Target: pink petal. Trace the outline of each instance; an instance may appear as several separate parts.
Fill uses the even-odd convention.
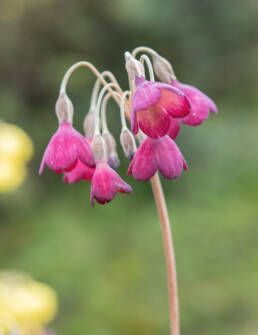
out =
[[[89,145],[85,138],[73,128],[72,124],[67,122],[68,121],[63,121],[59,126],[58,130],[52,137],[44,153],[39,172],[40,174],[43,172],[45,165],[57,173],[68,172],[72,170],[76,164],[78,158],[86,164],[90,166],[94,166],[94,157],[92,153]]]
[[[128,175],[132,174],[135,179],[139,181],[141,180],[146,181],[153,177],[157,170],[159,169],[163,176],[169,179],[176,178],[180,176],[183,170],[183,169],[187,169],[187,166],[183,156],[180,151],[175,142],[168,136],[164,136],[157,139],[147,138],[142,142],[131,163],[128,170]]]
[[[135,179],[139,181],[142,180],[142,181],[146,181],[150,179],[155,173],[157,170],[157,164],[155,158],[155,148],[151,139],[150,138],[146,138],[141,144],[129,166],[128,171],[128,175],[132,174]]]
[[[218,112],[217,107],[213,101],[206,95],[198,89],[190,85],[181,84],[181,83],[175,80],[171,84],[174,85],[178,88],[183,92],[185,93],[189,100],[191,105],[191,109],[189,115],[181,120],[183,123],[192,126],[197,126],[203,123],[209,116],[209,114],[210,110],[214,112],[215,114]]]
[[[170,121],[170,126],[168,130],[167,134],[170,138],[175,139],[179,133],[180,131],[181,124],[181,120],[179,119],[171,118]]]
[[[77,147],[78,153],[78,157],[82,162],[90,167],[94,167],[95,165],[95,161],[94,156],[91,150],[91,148],[87,140],[82,135],[78,133],[78,142]]]
[[[145,80],[144,83],[137,87],[135,92],[132,98],[132,110],[135,110],[136,112],[140,110],[145,110],[149,108],[150,106],[154,106],[159,100],[161,96],[161,92],[158,86],[157,88],[155,84],[156,83]]]
[[[117,192],[128,193],[132,192],[132,188],[120,178],[120,177],[113,169],[109,167],[107,163],[103,161],[98,161],[95,172],[92,179],[91,190],[91,204],[93,205],[95,198],[99,203],[104,204],[110,202],[115,196]]]
[[[167,133],[170,123],[169,115],[177,118],[184,117],[189,114],[190,106],[188,99],[180,90],[170,85],[157,82],[150,82],[138,77],[138,80],[142,79],[142,80],[137,87],[132,99],[132,112],[131,127],[133,134],[137,134],[139,127],[147,135],[153,138],[163,137]]]
[[[166,136],[161,139],[158,140],[156,152],[156,156],[157,164],[162,175],[168,179],[176,178],[180,176],[184,167],[185,163],[184,159],[179,149],[176,144],[169,136]]]
[[[170,117],[165,110],[157,108],[154,105],[153,107],[149,107],[149,109],[148,110],[138,111],[136,116],[139,126],[144,133],[148,136],[152,137],[153,138],[157,138],[166,134],[169,128],[170,124]]]
[[[207,99],[208,104],[209,102],[210,109],[214,114],[218,114],[218,109],[216,105],[213,101],[212,99],[207,96],[206,95]]]
[[[169,85],[164,84],[160,84],[160,88],[162,93],[161,98],[157,104],[157,107],[163,110],[166,110],[170,115],[171,116],[175,118],[180,118],[184,117],[188,115],[191,108],[189,101],[185,95],[177,89],[176,88]]]
[[[81,180],[91,180],[95,170],[94,168],[91,168],[85,165],[79,160],[74,168],[74,169],[69,172],[65,173],[63,177],[63,181],[70,184],[79,182]]]

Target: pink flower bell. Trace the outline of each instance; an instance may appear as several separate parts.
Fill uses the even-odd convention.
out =
[[[198,89],[192,86],[180,83],[178,80],[174,79],[172,81],[172,86],[178,89],[184,93],[190,101],[191,107],[190,113],[186,117],[182,118],[182,122],[187,125],[192,126],[196,126],[201,125],[203,121],[207,119],[210,111],[214,112],[215,114],[219,113],[216,105],[208,96],[203,93]]]
[[[170,126],[170,121],[171,117],[176,118],[182,118],[188,115],[190,110],[190,104],[185,94],[175,87],[168,84],[157,82],[149,82],[143,77],[136,77],[136,90],[132,98],[132,117],[131,121],[132,131],[135,136],[140,128],[147,135],[153,138],[157,138],[163,136],[165,136]]]
[[[51,139],[45,151],[39,170],[39,174],[43,174],[42,173],[46,165],[52,170],[57,173],[68,172],[72,170],[75,166],[78,160],[79,160],[86,165],[92,167],[95,165],[94,158],[93,154],[89,145],[87,141],[80,133],[75,130],[70,122],[63,120],[59,125],[58,129]]]
[[[79,182],[81,180],[91,180],[95,170],[95,168],[90,167],[84,164],[79,160],[78,160],[76,165],[70,172],[66,172],[63,177],[63,181],[66,183],[71,184]]]
[[[124,193],[130,193],[133,191],[130,185],[124,182],[118,174],[108,165],[106,161],[102,160],[97,162],[96,168],[94,174],[92,178],[91,191],[91,197],[90,197],[92,207],[94,204],[94,199],[96,199],[100,204],[104,204],[110,202],[115,196],[117,192]]]
[[[135,155],[129,167],[128,171],[128,175],[132,174],[135,179],[139,181],[148,181],[159,169],[163,176],[169,179],[178,178],[181,174],[183,169],[187,169],[187,165],[182,154],[174,141],[168,136],[165,136],[158,139],[155,139],[148,137],[142,142]]]

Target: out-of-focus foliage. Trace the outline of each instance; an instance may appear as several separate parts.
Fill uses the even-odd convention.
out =
[[[43,335],[44,326],[52,320],[56,314],[57,308],[57,299],[54,290],[42,283],[34,281],[33,279],[22,273],[12,272],[0,272],[0,329],[4,334],[35,335]]]
[[[61,335],[76,334],[107,335],[126,334],[158,335],[168,334],[168,309],[165,267],[161,234],[149,183],[136,183],[131,177],[125,180],[135,188],[131,196],[118,196],[110,205],[89,207],[89,183],[74,185],[63,185],[60,177],[46,171],[39,179],[37,173],[43,151],[57,126],[54,108],[61,79],[65,71],[73,62],[83,59],[91,61],[101,70],[108,69],[114,72],[123,88],[127,88],[123,53],[139,45],[146,45],[154,48],[171,61],[180,81],[195,85],[214,99],[219,107],[219,115],[210,117],[201,127],[193,128],[183,126],[177,141],[189,165],[189,170],[176,181],[163,181],[173,228],[178,270],[182,328],[182,334],[201,335],[256,335],[258,330],[257,314],[258,306],[257,292],[258,224],[257,134],[258,30],[258,4],[256,0],[194,0],[131,0],[99,0],[95,1],[83,0],[0,0],[0,117],[6,121],[20,126],[31,136],[35,145],[35,156],[30,167],[29,178],[17,192],[0,196],[0,267],[23,269],[55,288],[60,296],[60,313],[53,326]],[[67,90],[75,106],[75,127],[81,131],[83,118],[89,107],[89,98],[95,77],[83,69],[71,77]],[[108,124],[118,139],[120,123],[117,106],[110,104]],[[125,178],[128,162],[119,151],[122,165],[118,172]]]

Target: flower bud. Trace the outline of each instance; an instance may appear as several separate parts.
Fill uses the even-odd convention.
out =
[[[83,124],[83,127],[85,135],[88,138],[93,138],[94,134],[95,126],[95,110],[91,108],[85,117]]]
[[[61,123],[65,120],[70,123],[72,123],[73,117],[73,105],[66,93],[63,93],[58,97],[55,108],[56,109],[56,113],[59,123]]]
[[[135,76],[142,77],[140,76],[144,76],[144,68],[142,64],[132,56],[129,52],[125,52],[125,62],[126,60],[125,66],[129,76],[131,78],[134,80]]]
[[[154,55],[152,56],[153,62],[153,66],[155,73],[159,79],[163,82],[170,84],[171,84],[172,79],[176,77],[175,76],[172,65],[163,57],[162,57],[159,55]]]
[[[91,144],[92,151],[94,155],[95,159],[96,162],[107,159],[106,148],[106,144],[102,136],[100,134],[95,136],[94,137]]]
[[[102,135],[105,141],[107,150],[107,157],[108,163],[113,169],[117,169],[118,168],[120,164],[120,160],[119,160],[116,148],[116,142],[112,134],[110,133],[106,133]]]
[[[137,149],[134,137],[131,132],[127,129],[123,130],[122,131],[120,137],[120,142],[124,152],[125,156],[131,160],[134,156],[135,152],[136,154]]]

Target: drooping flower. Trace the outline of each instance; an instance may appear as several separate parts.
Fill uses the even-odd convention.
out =
[[[53,136],[50,141],[44,153],[39,172],[41,175],[46,165],[52,170],[57,173],[68,172],[72,170],[75,166],[78,160],[90,167],[93,167],[95,163],[93,154],[89,145],[87,141],[80,133],[75,130],[70,122],[65,120],[60,123],[57,132]]]
[[[143,77],[136,77],[136,90],[132,98],[132,117],[131,121],[132,131],[134,135],[138,133],[139,127],[147,135],[153,138],[157,138],[163,136],[165,136],[170,126],[170,121],[171,117],[176,118],[182,118],[188,115],[190,110],[190,104],[185,94],[175,87],[168,84],[157,82],[149,82]]]
[[[79,182],[81,180],[91,180],[94,173],[95,169],[94,167],[90,167],[84,164],[79,160],[78,160],[76,165],[70,172],[66,172],[63,177],[63,181],[66,183],[71,184]]]
[[[109,203],[115,196],[117,192],[124,193],[130,193],[133,191],[130,185],[123,181],[121,177],[108,165],[106,161],[102,160],[97,161],[96,168],[94,174],[92,178],[91,191],[91,197],[90,197],[92,207],[94,204],[94,199],[101,204]]]
[[[182,122],[187,125],[192,126],[197,126],[207,119],[210,111],[211,111],[217,115],[218,111],[216,104],[206,95],[198,89],[190,85],[182,84],[178,80],[174,79],[172,81],[172,86],[178,89],[184,93],[190,101],[191,107],[190,113],[186,117],[182,118]]]
[[[146,181],[153,177],[154,174],[159,170],[163,176],[169,179],[178,178],[181,174],[183,169],[187,169],[187,165],[182,154],[174,141],[168,136],[164,136],[157,139],[155,139],[148,137],[142,142],[135,155],[129,167],[128,171],[128,175],[132,174],[135,179],[139,181]]]

